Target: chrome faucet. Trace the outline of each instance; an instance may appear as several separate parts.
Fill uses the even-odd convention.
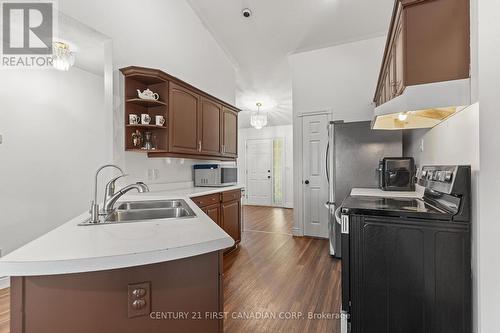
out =
[[[113,211],[114,205],[119,198],[123,195],[131,190],[136,189],[139,193],[145,192],[149,192],[149,189],[147,185],[141,182],[134,184],[129,185],[123,188],[116,193],[115,192],[115,185],[117,180],[128,175],[124,174],[121,168],[117,166],[112,164],[108,164],[101,167],[97,170],[95,175],[94,192],[94,196],[93,200],[91,204],[90,213],[91,217],[90,218],[89,223],[100,223],[100,215],[107,215]],[[116,177],[111,180],[106,184],[104,196],[103,207],[102,211],[100,211],[99,206],[97,202],[97,184],[99,175],[102,170],[110,167],[115,168],[121,172],[121,175]]]
[[[149,189],[147,185],[141,182],[137,182],[136,184],[132,184],[125,187],[120,190],[116,193],[107,198],[104,204],[103,208],[103,212],[107,214],[113,211],[114,210],[114,206],[117,200],[126,193],[134,189],[135,189],[140,193],[149,192]],[[116,177],[119,178],[121,177]]]
[[[115,165],[111,164],[108,164],[101,167],[97,170],[95,174],[94,191],[94,196],[93,200],[91,204],[90,213],[91,217],[89,222],[92,223],[99,223],[99,217],[100,213],[99,209],[99,205],[97,202],[97,188],[98,176],[103,169],[108,168],[114,168],[120,171],[123,176],[124,174],[121,168]],[[113,184],[113,192],[114,190],[114,182]],[[108,191],[108,185],[107,187],[106,185],[107,189]],[[107,184],[110,185],[110,183]]]

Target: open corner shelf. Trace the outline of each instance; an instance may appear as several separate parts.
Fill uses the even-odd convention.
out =
[[[130,128],[145,129],[160,129],[165,130],[167,129],[166,126],[155,125],[137,124],[128,124],[125,126]]]
[[[154,106],[165,106],[167,105],[165,102],[156,100],[150,100],[137,98],[133,98],[131,99],[127,99],[126,102],[127,103],[151,107]]]
[[[164,153],[167,151],[162,149],[157,149],[149,150],[137,148],[128,148],[124,150],[129,152],[146,153]]]

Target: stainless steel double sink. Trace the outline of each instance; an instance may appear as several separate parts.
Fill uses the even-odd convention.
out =
[[[90,223],[87,221],[80,225],[90,225],[109,224],[133,222],[143,222],[160,219],[187,218],[192,218],[197,216],[184,199],[176,199],[174,200],[137,201],[119,203],[117,208],[112,212],[103,218],[100,223]]]

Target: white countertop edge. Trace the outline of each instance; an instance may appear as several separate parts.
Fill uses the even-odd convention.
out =
[[[31,262],[6,262],[2,263],[2,274],[6,276],[27,276],[56,275],[93,272],[134,267],[182,259],[222,250],[230,247],[235,244],[234,240],[229,237],[224,238],[188,246],[149,252],[104,257],[42,262],[43,261]]]

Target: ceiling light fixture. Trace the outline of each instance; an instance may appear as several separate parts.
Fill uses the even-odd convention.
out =
[[[260,109],[262,105],[259,101],[258,103],[256,103],[257,108],[257,112],[252,115],[251,114],[251,118],[250,122],[253,128],[260,129],[267,125],[267,114],[263,113],[263,114],[260,113]]]
[[[398,119],[401,121],[406,121],[408,117],[408,114],[406,113],[401,113],[398,115]]]
[[[75,61],[75,57],[68,44],[61,42],[55,42],[53,46],[52,64],[55,69],[63,71],[67,71],[74,65]]]

